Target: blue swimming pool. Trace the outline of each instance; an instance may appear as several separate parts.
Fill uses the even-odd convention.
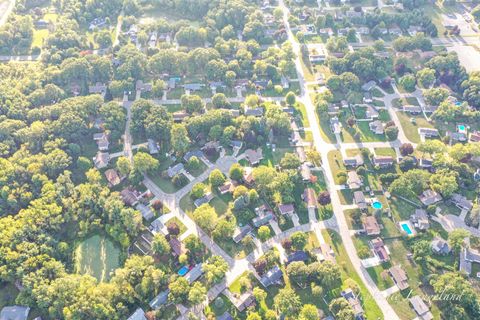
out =
[[[458,101],[456,102],[455,103],[456,106],[460,106],[463,104],[459,101]]]
[[[409,224],[405,223],[402,223],[401,226],[403,230],[408,234],[406,235],[412,235],[413,233],[411,229],[410,228]]]
[[[375,201],[371,204],[372,208],[377,209],[382,209],[383,206],[382,205],[379,201]]]
[[[464,125],[458,125],[458,130],[461,131],[465,131],[466,129]]]
[[[183,276],[187,274],[189,270],[188,266],[184,266],[178,271],[178,275]]]

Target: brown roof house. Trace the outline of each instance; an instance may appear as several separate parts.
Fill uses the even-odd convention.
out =
[[[362,191],[355,191],[353,194],[353,198],[354,204],[356,204],[360,210],[364,211],[365,210],[368,208],[364,194]]]
[[[98,169],[106,168],[105,167],[109,165],[108,164],[110,160],[110,156],[108,152],[101,152],[99,151],[93,159],[95,167]]]
[[[408,288],[409,288],[408,278],[406,272],[401,268],[402,267],[398,265],[390,268],[388,271],[394,282],[400,290],[404,290]]]
[[[245,151],[245,155],[251,166],[256,165],[260,163],[260,162],[263,158],[263,152],[261,148],[256,149],[258,150],[248,149]]]
[[[317,207],[316,200],[315,190],[311,188],[306,188],[302,196],[303,200],[306,202],[308,210],[309,209],[311,208],[314,209]]]
[[[278,205],[278,210],[280,214],[285,215],[291,215],[295,213],[295,209],[293,205],[294,204],[282,204]]]
[[[363,227],[367,235],[375,236],[380,234],[381,229],[375,217],[376,216],[365,216],[362,220]]]
[[[410,219],[412,223],[417,229],[422,230],[426,230],[430,227],[429,222],[428,215],[425,209],[416,209],[414,214],[411,215]]]
[[[377,237],[377,238],[371,240],[370,243],[372,250],[382,263],[388,261],[390,253],[388,249],[381,238]]]
[[[120,176],[119,176],[117,171],[114,169],[109,169],[105,171],[105,176],[108,182],[109,186],[115,186],[119,184],[120,184],[121,180]]]

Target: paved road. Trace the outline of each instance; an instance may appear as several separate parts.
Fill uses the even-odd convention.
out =
[[[322,159],[325,173],[325,179],[331,195],[332,205],[339,229],[340,236],[352,262],[358,274],[370,293],[374,298],[384,315],[385,319],[394,320],[399,319],[398,316],[379,290],[375,283],[361,263],[354,246],[338,194],[334,187],[332,171],[329,165],[327,156],[329,147],[322,138],[318,125],[312,125],[318,123],[316,118],[315,109],[308,93],[302,68],[300,58],[301,53],[300,46],[296,41],[292,33],[288,19],[289,11],[285,5],[284,0],[280,0],[278,5],[282,8],[284,15],[284,22],[289,39],[292,44],[293,49],[297,56],[295,63],[296,63],[298,77],[301,90],[300,100],[305,104],[309,121],[311,124],[315,148],[320,152]]]

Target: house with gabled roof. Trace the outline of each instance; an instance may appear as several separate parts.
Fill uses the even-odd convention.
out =
[[[4,306],[0,312],[0,319],[3,320],[27,320],[30,311],[30,307],[26,306],[20,306],[16,305],[12,306]]]
[[[95,167],[98,169],[101,169],[107,167],[109,163],[110,159],[110,154],[107,152],[103,152],[99,151],[93,159]]]
[[[360,301],[351,288],[347,288],[347,289],[341,292],[341,296],[346,299],[352,308],[354,313],[355,319],[362,319],[363,317],[364,311],[361,305]]]
[[[470,211],[473,207],[473,202],[470,200],[469,200],[464,196],[460,194],[456,193],[454,193],[451,198],[451,202],[457,207],[461,210],[463,210]]]
[[[396,266],[391,267],[388,271],[393,281],[397,286],[400,290],[404,290],[408,288],[409,288],[408,278],[406,272],[402,269],[400,265],[396,265]]]
[[[353,171],[349,171],[347,175],[348,176],[347,180],[347,184],[350,189],[352,189],[352,190],[361,188],[363,185],[362,179],[359,176],[356,172],[356,171],[351,170]]]
[[[391,167],[394,163],[394,158],[391,156],[374,156],[372,160],[373,164],[378,167],[383,168]]]
[[[262,159],[263,161],[263,150],[260,148],[256,149],[258,150],[248,149],[245,151],[245,155],[251,166],[259,164]]]
[[[383,241],[380,237],[376,237],[378,238],[375,238],[370,241],[370,245],[376,257],[383,263],[389,261],[389,257],[390,253],[387,246],[386,246]]]
[[[109,186],[115,186],[121,183],[121,179],[118,173],[115,169],[109,169],[105,171],[105,176],[109,184]]]
[[[419,320],[431,320],[434,318],[432,313],[429,311],[429,307],[427,306],[420,296],[416,295],[409,299],[409,301]]]
[[[261,277],[260,282],[265,288],[266,288],[273,284],[277,283],[283,278],[283,274],[280,268],[276,265],[274,267],[268,271]]]
[[[239,243],[244,238],[253,231],[253,228],[248,224],[242,227],[236,228],[232,237],[235,243]]]
[[[429,189],[426,189],[419,197],[420,201],[426,206],[428,206],[436,203],[442,200],[442,198],[440,194],[433,190]]]
[[[412,223],[415,227],[416,228],[420,230],[426,230],[430,227],[428,215],[425,209],[416,209],[414,214],[411,215],[410,219]]]
[[[367,235],[372,236],[379,235],[381,231],[380,225],[378,223],[375,217],[376,216],[364,216],[362,220],[363,229],[364,229]]]

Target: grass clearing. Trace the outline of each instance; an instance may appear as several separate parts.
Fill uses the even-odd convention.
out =
[[[401,111],[396,113],[399,119],[406,136],[409,140],[415,143],[421,143],[420,135],[418,133],[418,129],[422,127],[431,128],[435,127],[422,116],[413,116]],[[412,123],[411,119],[414,119],[414,123]]]

